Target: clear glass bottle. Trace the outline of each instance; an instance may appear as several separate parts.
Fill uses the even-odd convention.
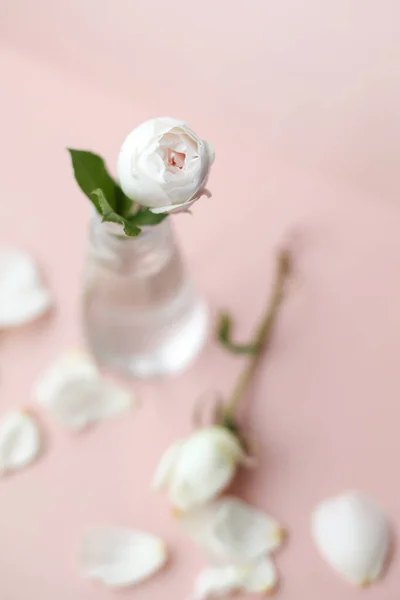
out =
[[[208,327],[208,311],[205,303],[197,294],[188,275],[177,246],[169,217],[159,225],[143,228],[141,236],[131,238],[121,234],[121,229],[114,224],[104,223],[96,216],[92,221],[90,250],[87,265],[84,299],[84,326],[87,342],[92,353],[100,365],[136,378],[150,378],[172,374],[182,371],[198,354],[205,340]]]

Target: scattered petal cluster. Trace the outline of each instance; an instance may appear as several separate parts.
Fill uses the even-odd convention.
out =
[[[205,553],[209,563],[195,578],[190,600],[202,600],[228,596],[238,592],[264,594],[274,591],[278,584],[278,575],[273,554],[281,548],[286,536],[285,530],[275,519],[263,511],[234,496],[222,496],[232,482],[240,465],[247,465],[242,439],[227,427],[217,424],[197,429],[192,435],[175,441],[163,455],[153,481],[153,488],[166,492],[181,530]],[[361,492],[351,491],[323,501],[312,511],[311,534],[316,546],[324,560],[347,581],[357,586],[368,586],[383,577],[391,546],[391,529],[385,513],[375,501]],[[98,422],[126,413],[135,406],[135,396],[114,381],[103,376],[91,358],[82,352],[75,351],[66,354],[55,361],[38,380],[34,393],[37,407],[46,410],[59,424],[72,431],[80,431]],[[99,581],[109,588],[122,588],[140,583],[156,574],[167,564],[168,552],[165,542],[155,535],[134,529],[108,526],[91,530],[84,536],[79,557],[80,567],[85,577]],[[37,319],[48,311],[52,304],[51,295],[42,281],[36,264],[30,255],[18,249],[8,248],[0,250],[0,329],[16,327]],[[5,414],[0,422],[0,474],[4,475],[22,469],[37,460],[43,449],[41,428],[35,414],[29,409],[15,409]],[[168,138],[167,159],[175,170],[181,168],[181,142]],[[212,161],[209,155],[205,173]],[[207,177],[203,176],[199,180],[202,184]]]
[[[36,387],[35,394],[38,405],[45,408],[61,423],[68,428],[77,430],[95,422],[123,413],[132,407],[132,394],[112,381],[102,377],[93,361],[86,354],[75,352],[62,357],[45,373]],[[52,307],[52,296],[42,280],[37,264],[30,254],[18,248],[8,247],[0,249],[0,330],[17,327],[28,323],[44,315]],[[39,457],[43,446],[42,433],[34,412],[29,409],[15,409],[5,414],[0,424],[0,473],[6,473],[18,470],[29,465]]]
[[[202,507],[180,515],[177,520],[183,530],[205,553],[211,565],[200,573],[194,584],[193,600],[202,600],[206,598],[225,595],[238,591],[256,592],[261,593],[271,592],[278,585],[278,577],[272,554],[282,546],[285,538],[285,531],[274,518],[236,497],[223,497]]]

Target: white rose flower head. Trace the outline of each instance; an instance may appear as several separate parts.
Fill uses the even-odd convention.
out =
[[[140,125],[127,136],[120,150],[118,162],[118,172],[120,184],[125,194],[140,205],[150,208],[153,213],[176,212],[187,209],[203,195],[210,195],[206,188],[210,168],[214,160],[214,152],[211,144],[200,138],[184,122],[168,117],[150,119]]]
[[[199,429],[186,439],[176,441],[165,453],[160,463],[154,479],[153,485],[155,489],[167,491],[173,507],[182,511],[187,511],[209,502],[221,494],[231,482],[241,461],[245,459],[245,454],[237,437],[227,429],[221,426],[212,426]]]

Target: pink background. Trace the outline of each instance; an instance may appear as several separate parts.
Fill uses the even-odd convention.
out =
[[[297,270],[272,348],[260,372],[245,418],[263,444],[260,469],[240,478],[242,496],[277,516],[290,531],[290,542],[278,558],[284,600],[350,600],[363,594],[370,599],[397,600],[400,581],[397,557],[383,584],[362,593],[341,582],[322,562],[309,539],[309,517],[312,507],[325,496],[356,487],[376,496],[397,526],[400,522],[400,488],[397,481],[399,451],[400,262],[398,161],[400,154],[400,7],[394,0],[339,0],[329,4],[316,0],[248,1],[245,5],[224,0],[172,5],[161,0],[89,0],[49,1],[3,0],[0,5],[1,141],[1,243],[23,244],[37,255],[58,302],[52,319],[1,337],[0,384],[1,411],[31,403],[33,382],[56,355],[80,344],[79,299],[89,208],[73,181],[65,146],[91,148],[105,155],[112,166],[124,134],[143,119],[162,113],[187,119],[202,136],[215,142],[217,157],[210,185],[214,196],[195,207],[195,218],[174,218],[190,267],[213,308],[229,306],[239,318],[238,335],[247,336],[264,304],[272,276],[274,249],[287,238],[296,246]],[[105,600],[114,594],[81,578],[75,558],[83,532],[94,524],[108,523],[142,527],[165,537],[173,550],[171,567],[153,580],[123,595],[144,600],[164,597],[184,600],[204,559],[174,525],[164,498],[150,494],[149,481],[162,450],[170,441],[188,431],[193,402],[201,392],[213,386],[228,394],[241,364],[210,341],[202,356],[185,375],[162,384],[134,384],[143,404],[135,415],[104,424],[84,435],[72,436],[41,415],[48,434],[48,453],[36,466],[1,482],[0,540],[0,600],[72,600]]]

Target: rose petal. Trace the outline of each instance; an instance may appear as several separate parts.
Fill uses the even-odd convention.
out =
[[[97,421],[106,419],[120,414],[128,410],[132,407],[131,393],[113,382],[103,378],[99,373],[97,368],[90,358],[81,353],[69,353],[51,366],[38,383],[36,389],[36,401],[46,407],[61,424],[71,429],[79,430]]]
[[[239,567],[231,565],[224,567],[208,567],[201,571],[195,581],[194,586],[194,590],[190,600],[204,600],[217,597],[226,596],[243,588],[246,580],[247,573],[249,569],[245,567]]]
[[[97,367],[90,357],[81,351],[77,350],[68,352],[60,357],[50,366],[37,384],[36,389],[36,397],[38,401],[44,404],[50,402],[53,396],[64,386],[66,381],[80,381],[83,379],[90,381],[100,378],[99,372]]]
[[[36,422],[32,416],[22,411],[13,411],[8,413],[0,424],[0,470],[6,472],[16,470],[26,466],[35,460],[39,453],[41,443],[39,429]]]
[[[215,151],[214,146],[211,142],[207,141],[204,142],[207,148],[209,157],[210,164],[212,164],[215,160]]]
[[[209,567],[200,572],[194,583],[194,590],[190,600],[204,600],[217,597],[226,596],[241,591],[252,593],[267,594],[276,588],[278,581],[277,571],[273,562],[270,558],[265,558],[258,562],[259,563],[244,566],[230,565],[223,567]]]
[[[166,206],[155,208],[150,209],[151,212],[155,214],[160,214],[165,213],[174,214],[187,211],[200,197],[200,196],[194,199],[178,204]]]
[[[312,517],[312,534],[317,547],[328,564],[350,582],[359,585],[366,585],[378,579],[382,574],[389,551],[390,541],[390,534],[389,527],[386,517],[380,507],[370,498],[360,492],[349,492],[324,501],[314,511]]]
[[[250,564],[264,555],[280,547],[284,539],[284,531],[275,519],[237,498],[229,497],[220,499],[205,506],[180,515],[178,520],[185,531],[208,555],[213,562],[221,563]]]
[[[191,206],[196,202],[203,196],[210,198],[212,195],[210,191],[205,189],[198,194],[193,198],[183,203],[166,206],[155,208],[151,208],[150,211],[155,214],[160,214],[165,213],[174,214],[182,212],[188,212]]]
[[[161,459],[153,480],[152,488],[157,491],[165,489],[168,484],[177,459],[184,444],[185,440],[183,439],[179,439],[168,448]]]
[[[32,321],[41,316],[50,308],[52,301],[48,291],[41,282],[36,264],[30,255],[18,249],[8,248],[0,250],[0,328],[16,327]]]
[[[32,289],[23,291],[23,297],[7,300],[3,297],[2,305],[0,309],[0,328],[18,327],[31,322],[37,319],[46,313],[51,307],[52,301],[48,292],[44,289]]]
[[[159,182],[152,179],[142,170],[139,171],[140,167],[140,157],[149,142],[153,140],[152,135],[153,126],[151,122],[146,122],[130,133],[126,138],[120,150],[118,158],[118,172],[121,186],[125,194],[136,202],[144,206],[155,207],[160,205],[168,205],[170,202],[168,196],[163,189]]]
[[[278,577],[276,568],[274,562],[269,558],[264,558],[257,563],[251,566],[247,571],[243,585],[243,587],[247,592],[265,594],[270,592],[275,589],[278,583]]]
[[[89,578],[99,580],[109,587],[123,587],[136,584],[152,576],[164,566],[167,560],[167,548],[163,541],[157,537],[147,533],[114,527],[102,527],[89,532],[84,539],[80,555],[80,562],[84,575]]]

